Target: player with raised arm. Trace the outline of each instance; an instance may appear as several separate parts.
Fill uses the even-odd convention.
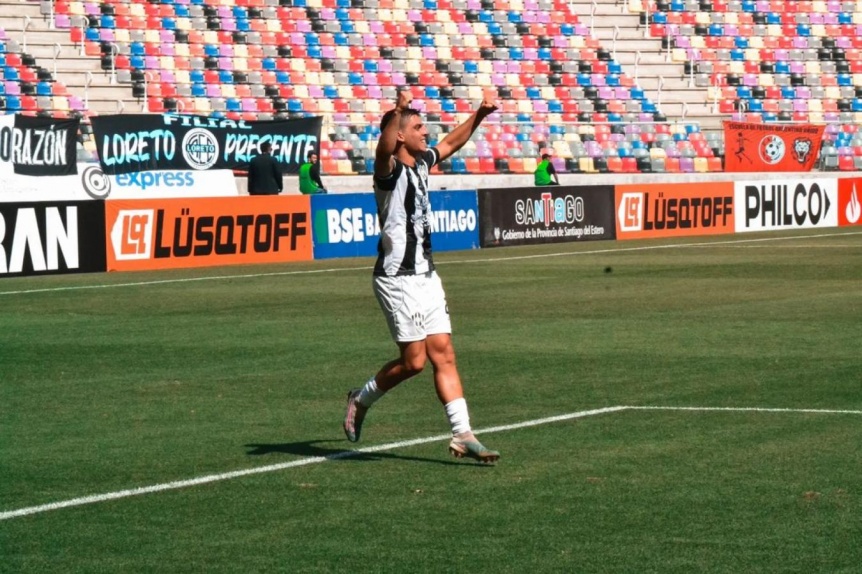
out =
[[[453,433],[448,449],[456,457],[469,457],[485,463],[497,462],[500,454],[482,445],[473,434],[451,338],[451,325],[443,286],[436,272],[431,253],[430,204],[428,192],[428,175],[433,166],[450,157],[465,145],[482,120],[498,108],[485,99],[468,120],[458,126],[433,148],[427,146],[427,127],[418,111],[410,107],[412,97],[409,92],[399,91],[395,108],[384,114],[375,159],[373,180],[381,232],[373,278],[374,293],[386,318],[392,336],[400,350],[399,357],[387,363],[361,388],[348,392],[344,429],[349,441],[358,442],[366,411],[386,393],[402,382],[420,373],[428,360],[432,364],[436,394],[444,407]]]

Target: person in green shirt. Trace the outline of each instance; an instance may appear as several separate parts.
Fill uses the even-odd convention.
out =
[[[300,168],[299,173],[299,189],[302,194],[309,194],[328,193],[320,178],[320,171],[317,153],[311,152],[306,161]]]
[[[543,154],[541,157],[541,161],[538,165],[534,173],[535,186],[560,185],[554,166],[551,162],[549,154]]]

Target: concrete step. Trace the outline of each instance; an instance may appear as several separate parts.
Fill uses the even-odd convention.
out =
[[[58,54],[58,60],[72,60],[85,59],[90,60],[90,57],[81,55],[77,48],[67,43],[58,42],[54,43],[35,44],[28,41],[27,52],[39,60],[42,67],[46,66],[45,62],[51,62]],[[58,53],[58,44],[59,46],[59,56]]]

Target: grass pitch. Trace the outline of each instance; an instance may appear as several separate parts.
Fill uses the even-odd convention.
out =
[[[344,396],[396,353],[370,289],[370,259],[290,265],[127,274],[5,279],[0,288],[0,512],[317,457],[330,460],[182,488],[33,513],[0,521],[0,572],[859,572],[862,561],[862,414],[852,413],[654,410],[624,410],[487,434],[481,438],[504,455],[497,467],[486,467],[448,458],[444,439],[340,458],[353,447],[340,433]],[[753,407],[862,411],[862,236],[844,229],[665,241],[589,243],[436,254],[453,318],[454,340],[474,427],[480,429],[612,406]],[[359,448],[445,435],[447,425],[428,371],[387,395],[369,414]]]

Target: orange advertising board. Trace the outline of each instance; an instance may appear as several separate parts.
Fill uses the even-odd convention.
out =
[[[211,266],[235,264],[274,263],[312,260],[312,242],[310,216],[310,201],[308,196],[240,196],[234,197],[143,200],[107,200],[106,205],[107,271],[124,271]]]
[[[838,183],[838,225],[843,226],[862,225],[862,179],[853,178],[849,179],[841,178]]]
[[[615,185],[616,239],[624,239],[687,236],[733,233],[735,229],[734,186],[732,182],[703,183],[624,185]]]

